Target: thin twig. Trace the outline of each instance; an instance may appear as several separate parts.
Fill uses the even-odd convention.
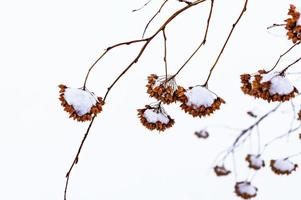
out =
[[[247,8],[248,0],[245,0],[245,2],[242,10],[239,16],[235,22],[232,26],[232,27],[228,36],[219,54],[216,60],[211,68],[208,76],[204,84],[203,85],[204,87],[208,87],[208,82],[214,69],[218,62],[231,36],[236,26],[242,17],[245,12],[246,12]]]
[[[194,51],[191,55],[184,63],[179,69],[170,79],[175,78],[183,69],[189,62],[193,57],[199,50],[203,45],[205,45],[207,38],[207,36],[210,24],[212,13],[213,12],[214,0],[211,0],[211,5],[208,18],[207,21],[207,22],[204,38],[203,38],[201,43],[200,44]]]
[[[141,10],[148,5],[151,1],[152,0],[148,0],[144,5],[137,9],[132,10],[132,12],[140,11]]]
[[[162,30],[164,41],[164,58],[163,58],[165,66],[165,83],[167,83],[168,74],[168,70],[167,57],[167,38],[166,34],[165,29]]]
[[[186,3],[188,5],[192,4],[192,2],[185,0],[177,0],[180,2]]]
[[[263,149],[261,153],[262,154],[265,152],[266,148],[272,144],[276,141],[289,135],[294,132],[295,132],[301,128],[301,123],[300,125],[294,128],[289,129],[287,132],[281,135],[274,138],[265,144]]]
[[[169,1],[167,0],[165,0],[162,5],[161,5],[159,9],[152,17],[148,22],[144,29],[142,36],[143,39],[148,28],[151,23],[161,11],[166,3]]]
[[[289,68],[297,63],[301,60],[301,57],[299,57],[299,58],[290,64],[280,72],[280,75],[284,75],[284,74]]]
[[[87,81],[90,73],[91,71],[100,60],[111,50],[117,47],[125,45],[129,45],[135,43],[144,42],[148,40],[148,38],[144,39],[141,39],[135,40],[124,42],[119,43],[111,46],[105,49],[105,50],[96,60],[91,66],[88,71],[85,78],[83,88],[85,91]]]
[[[272,113],[274,112],[280,107],[281,103],[274,108],[265,114],[261,117],[254,123],[247,128],[242,130],[240,134],[238,135],[233,143],[228,149],[222,160],[224,163],[224,161],[228,156],[231,152],[232,152],[247,140],[248,136],[250,136],[252,130],[257,126],[267,117]]]
[[[86,141],[88,135],[90,131],[90,129],[93,123],[96,116],[93,116],[93,117],[90,123],[82,140],[75,157],[66,175],[66,182],[64,192],[64,200],[68,199],[67,198],[67,191],[69,183],[70,176],[74,166],[78,163],[79,159],[79,156],[80,154],[85,141]]]
[[[114,86],[118,81],[133,65],[138,62],[139,59],[145,50],[148,45],[164,28],[175,18],[180,14],[188,9],[201,3],[207,0],[198,0],[194,2],[193,3],[186,6],[177,11],[166,20],[163,24],[152,36],[147,39],[145,44],[144,45],[140,50],[138,54],[135,58],[122,72],[113,82],[108,88],[106,93],[104,97],[104,101],[105,101],[109,93]]]
[[[293,45],[286,51],[282,54],[281,54],[273,67],[269,70],[266,72],[268,73],[274,70],[282,58],[284,56],[288,53],[295,47],[301,43],[300,41],[298,42]]]
[[[268,30],[272,28],[281,26],[285,26],[287,24],[274,24],[266,28],[268,29]]]

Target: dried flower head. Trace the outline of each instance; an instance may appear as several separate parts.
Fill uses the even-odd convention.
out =
[[[226,176],[231,173],[231,171],[227,169],[223,166],[215,166],[214,169],[215,174],[218,176]]]
[[[147,92],[150,96],[155,98],[163,103],[169,104],[174,102],[177,100],[176,91],[178,88],[178,87],[174,78],[172,78],[172,75],[164,76],[158,76],[154,74],[150,74],[152,75],[148,76],[148,84],[146,85],[147,89]]]
[[[288,175],[295,171],[298,166],[298,165],[291,162],[287,159],[279,159],[277,160],[271,160],[270,165],[273,172],[279,175]]]
[[[244,199],[248,199],[256,197],[258,189],[249,182],[245,181],[241,181],[243,182],[237,182],[235,185],[235,191],[236,195]]]
[[[160,102],[159,104],[151,105],[146,105],[144,109],[138,109],[138,115],[142,124],[147,128],[151,130],[165,131],[168,128],[172,127],[175,122],[165,111]]]
[[[65,108],[63,109],[70,114],[70,118],[72,118],[75,120],[82,122],[91,120],[93,116],[95,116],[102,111],[102,107],[104,104],[104,102],[101,97],[97,97],[92,93],[88,91],[83,89],[73,88],[69,88],[64,85],[59,85],[60,91],[59,90],[60,95],[59,100],[61,101],[61,105]]]
[[[282,102],[287,101],[295,96],[298,92],[298,91],[290,82],[286,77],[278,72],[272,72],[268,73],[264,70],[259,70],[258,72],[253,75],[247,74],[242,74],[241,76],[241,80],[242,86],[241,88],[244,93],[255,97],[256,98],[261,98],[268,101],[268,102],[273,101],[280,101]]]
[[[258,170],[265,166],[265,163],[263,159],[261,159],[260,155],[256,155],[248,154],[245,159],[249,164],[249,168],[251,168],[255,170]]]
[[[287,31],[287,33],[288,39],[293,41],[293,43],[295,43],[301,40],[301,24],[300,13],[296,8],[294,5],[290,5],[289,11],[288,14],[291,17],[285,20],[286,23],[285,28]]]
[[[204,116],[209,115],[220,108],[220,104],[225,103],[225,101],[209,90],[205,87],[201,86],[196,86],[192,87],[188,87],[190,88],[186,90],[183,88],[179,88],[177,93],[178,99],[178,100],[182,102],[181,107],[185,112],[190,114],[194,117],[200,117]]]
[[[203,129],[204,130],[197,131],[196,130],[194,134],[199,138],[206,139],[209,137],[209,132],[208,131]]]

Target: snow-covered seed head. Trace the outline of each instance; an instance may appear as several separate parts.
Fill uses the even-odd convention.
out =
[[[244,199],[248,199],[256,197],[258,189],[249,182],[245,181],[241,181],[243,182],[237,182],[235,185],[235,191],[236,195]]]
[[[189,89],[182,91],[180,90],[184,90],[181,88],[177,94],[178,98],[178,100],[182,102],[181,107],[184,111],[190,114],[194,117],[200,117],[204,116],[209,115],[220,108],[220,104],[225,103],[225,101],[209,90],[205,87],[201,86],[193,86],[195,87],[190,87]]]
[[[245,159],[248,163],[249,164],[249,168],[251,168],[255,170],[258,170],[265,166],[265,163],[263,159],[261,159],[260,155],[256,155],[248,154]]]
[[[149,106],[151,105],[146,105],[144,109],[138,109],[138,115],[142,124],[147,128],[151,130],[165,131],[168,128],[172,127],[175,122],[165,111],[161,104],[160,103],[155,105]]]
[[[279,175],[288,175],[295,171],[298,166],[298,165],[293,163],[287,159],[279,159],[277,160],[271,160],[270,165],[273,172]]]
[[[231,173],[231,171],[227,169],[222,165],[223,166],[218,166],[218,165],[214,167],[214,171],[217,176],[226,176]]]
[[[172,75],[164,76],[158,76],[154,74],[150,74],[152,75],[148,76],[148,84],[146,85],[147,89],[147,92],[150,96],[155,98],[163,103],[169,104],[175,102],[177,99],[176,93],[175,93],[178,87],[176,83],[174,78],[172,78]]]
[[[291,83],[286,77],[278,72],[273,72],[267,73],[267,72],[263,70],[259,70],[256,74],[252,75],[248,74],[242,74],[241,76],[241,80],[242,86],[241,88],[244,93],[255,97],[256,98],[261,98],[268,101],[268,102],[273,101],[277,101],[282,102],[287,101],[294,97],[298,92],[298,91]]]
[[[290,5],[289,11],[288,14],[291,17],[285,20],[286,23],[285,28],[287,31],[287,33],[288,39],[293,41],[293,43],[295,43],[301,40],[301,23],[300,12],[301,10],[298,10],[294,5]]]
[[[209,137],[209,132],[208,131],[203,129],[204,130],[197,131],[196,130],[194,134],[199,138],[206,139]]]
[[[64,85],[59,85],[60,91],[59,90],[60,94],[59,100],[61,101],[61,105],[65,108],[63,109],[70,114],[70,118],[72,118],[75,120],[82,122],[91,120],[93,116],[95,116],[102,111],[102,107],[104,103],[101,97],[97,97],[92,93],[88,91],[83,89],[73,88],[69,88]]]

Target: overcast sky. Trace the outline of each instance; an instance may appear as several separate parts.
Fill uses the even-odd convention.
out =
[[[147,76],[152,73],[160,75],[164,74],[163,52],[163,38],[160,36],[153,41],[139,62],[121,80],[110,93],[103,111],[96,119],[81,155],[79,163],[75,168],[71,177],[68,194],[69,200],[122,200],[229,200],[238,199],[233,192],[235,181],[234,176],[218,178],[213,174],[211,167],[217,154],[231,144],[239,131],[220,128],[224,125],[243,129],[254,121],[244,113],[249,110],[255,110],[260,116],[275,105],[243,95],[240,89],[239,75],[243,73],[251,73],[274,64],[280,54],[284,52],[291,44],[286,38],[284,32],[278,29],[267,32],[266,27],[274,23],[282,23],[286,16],[290,4],[298,1],[250,0],[247,11],[238,25],[209,83],[209,88],[222,97],[227,103],[211,117],[196,119],[185,113],[175,104],[166,107],[167,112],[177,121],[173,128],[161,134],[147,130],[140,124],[136,110],[156,100],[149,98],[145,88]],[[145,25],[163,1],[155,0],[141,11],[133,13],[130,11],[146,3],[141,0],[109,1],[101,0],[51,0],[11,0],[0,2],[1,29],[0,34],[0,78],[2,122],[0,132],[0,200],[62,200],[66,173],[73,159],[88,124],[71,120],[60,105],[58,84],[64,84],[71,87],[81,87],[88,68],[103,51],[107,47],[118,42],[140,38]],[[177,84],[187,87],[203,83],[234,21],[239,14],[244,1],[234,0],[226,1],[216,0],[209,32],[207,43],[177,78]],[[184,13],[167,27],[169,72],[174,73],[191,53],[203,36],[210,4],[208,1]],[[108,86],[137,54],[141,45],[133,45],[116,49],[101,61],[93,71],[87,85],[88,89],[100,96],[104,95]],[[257,199],[286,199],[295,200],[300,199],[300,170],[287,177],[276,176],[267,167],[258,173],[253,182],[259,189]],[[291,119],[290,111],[285,106],[262,125],[261,131],[267,140],[281,134],[286,130]],[[267,160],[282,157],[301,151],[299,141],[291,140],[273,145],[267,154]],[[171,0],[149,29],[147,35],[152,34],[170,14],[184,5]],[[238,180],[243,180],[250,175],[243,157],[250,149],[247,144],[237,156]],[[211,134],[208,140],[199,140],[193,135],[194,131],[207,127]],[[298,57],[301,51],[298,49],[280,63],[280,68]],[[295,83],[300,85],[297,77],[291,76]],[[299,162],[300,157],[293,160]]]

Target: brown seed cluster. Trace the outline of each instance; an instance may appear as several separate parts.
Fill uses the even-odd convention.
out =
[[[255,170],[258,170],[265,166],[265,161],[264,163],[263,159],[260,165],[257,165],[257,164],[253,162],[252,157],[254,157],[255,155],[256,159],[260,159],[261,161],[260,156],[261,155],[256,155],[248,154],[245,159],[248,163],[249,164],[248,167]]]
[[[231,173],[231,171],[227,169],[223,166],[215,166],[214,169],[215,174],[218,176],[226,176]]]
[[[154,74],[152,74],[148,76],[148,84],[146,85],[147,89],[147,92],[150,96],[155,98],[163,103],[169,104],[175,102],[177,99],[176,93],[177,87],[175,80],[169,76],[168,76],[166,81],[166,76],[160,76],[160,77]]]
[[[241,81],[242,85],[241,88],[244,93],[254,97],[257,98],[261,98],[268,101],[268,102],[273,101],[277,101],[282,102],[287,101],[294,97],[295,97],[296,93],[298,93],[298,91],[294,86],[294,90],[290,93],[286,95],[273,94],[272,96],[269,91],[271,87],[271,81],[263,82],[261,82],[262,79],[264,74],[268,73],[264,70],[259,70],[257,74],[253,75],[253,76],[249,74],[242,74],[241,77]],[[250,81],[252,76],[253,77],[254,77],[253,81]]]
[[[300,13],[297,11],[295,6],[294,5],[290,5],[289,11],[288,13],[291,17],[285,20],[286,23],[285,28],[287,31],[287,33],[288,39],[293,41],[293,43],[295,43],[301,40],[301,26],[299,25],[297,25],[297,21],[298,21],[300,17]]]
[[[206,107],[203,105],[197,107],[194,105],[187,105],[188,101],[188,99],[185,94],[186,90],[184,88],[180,87],[179,87],[176,93],[178,101],[180,101],[182,104],[180,106],[185,112],[193,116],[194,117],[201,117],[206,116],[212,114],[215,110],[219,110],[221,105],[222,104],[226,102],[222,99],[223,98],[218,97],[215,99],[211,106],[207,107]],[[189,89],[192,89],[194,87],[189,87]]]
[[[164,131],[168,128],[172,127],[174,125],[175,121],[170,116],[166,114],[161,106],[161,105],[155,107],[149,106],[151,105],[146,105],[144,109],[138,109],[138,117],[140,118],[140,122],[147,128],[150,130],[153,130]],[[151,110],[157,113],[160,113],[167,117],[169,121],[168,122],[167,124],[163,123],[159,121],[158,121],[155,123],[147,122],[149,121],[145,118],[144,114],[146,110]]]
[[[277,174],[278,175],[290,175],[294,170],[295,172],[298,166],[297,164],[294,164],[294,168],[291,170],[282,170],[275,167],[275,164],[276,160],[271,160],[270,162],[270,166],[273,172]]]
[[[250,184],[252,183],[245,181],[241,181],[243,182],[237,182],[235,185],[235,191],[236,195],[244,199],[248,199],[256,197],[258,189],[258,188],[255,187]],[[240,189],[240,185],[243,184],[250,185],[250,186],[255,188],[256,192],[255,194],[251,194],[244,192],[243,193]]]
[[[59,93],[60,93],[59,100],[61,101],[61,105],[65,108],[63,109],[70,114],[69,118],[73,118],[73,119],[78,121],[81,122],[87,121],[91,121],[93,116],[95,116],[102,111],[102,107],[104,104],[104,102],[100,96],[99,98],[98,96],[96,105],[91,107],[90,112],[87,113],[83,115],[79,116],[73,107],[73,106],[68,104],[64,97],[65,90],[69,87],[66,86],[61,84],[62,85],[59,85],[60,90]]]

